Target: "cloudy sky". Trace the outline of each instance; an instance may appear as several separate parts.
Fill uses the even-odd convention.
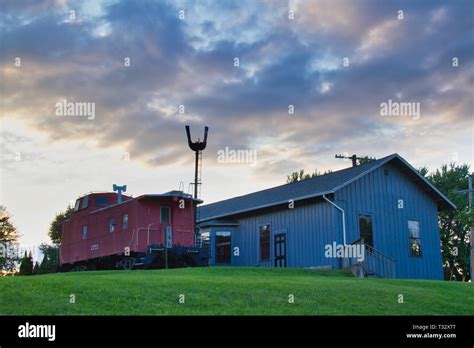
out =
[[[336,152],[381,157],[397,152],[416,167],[427,165],[431,170],[451,161],[473,164],[474,6],[472,1],[344,1],[332,0],[262,1],[134,1],[2,0],[0,12],[1,182],[0,204],[5,205],[22,235],[21,243],[34,244],[47,240],[47,229],[52,218],[78,196],[87,192],[111,190],[112,184],[128,184],[129,194],[160,193],[179,188],[182,181],[186,192],[193,177],[193,154],[187,147],[184,125],[190,124],[194,137],[202,136],[204,124],[210,127],[208,146],[204,153],[202,199],[210,202],[284,183],[289,172],[303,168],[308,171],[345,168],[351,163],[333,158]],[[58,115],[56,104],[64,102],[95,104],[95,117]],[[414,103],[420,107],[420,115],[381,116],[381,103],[390,101],[397,103]],[[251,163],[220,163],[217,152],[227,147],[231,150],[248,150],[258,155]]]

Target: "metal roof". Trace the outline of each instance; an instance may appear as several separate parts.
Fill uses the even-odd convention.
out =
[[[400,166],[406,169],[407,173],[419,183],[429,189],[439,204],[455,209],[456,206],[405,160],[396,153],[386,157],[353,167],[348,168],[293,183],[286,184],[260,191],[224,200],[199,207],[200,211],[200,222],[225,217],[282,204],[287,204],[290,200],[295,201],[321,196],[325,194],[333,193],[374,170],[387,163],[393,161],[397,161]]]

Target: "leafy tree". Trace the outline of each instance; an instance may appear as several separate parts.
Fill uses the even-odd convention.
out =
[[[16,267],[16,262],[18,261],[18,257],[14,256],[13,253],[8,252],[13,246],[17,245],[19,234],[18,232],[11,222],[11,215],[7,212],[5,207],[0,205],[0,270],[9,271],[13,271]]]
[[[429,171],[428,167],[424,166],[425,167],[420,167],[418,170],[418,171],[422,176],[427,177],[429,172]]]
[[[333,171],[329,170],[322,173],[317,170],[310,174],[304,172],[304,169],[302,169],[298,172],[299,171],[296,171],[287,176],[287,183],[292,183],[312,178],[318,176],[330,173]]]
[[[468,194],[457,194],[456,191],[464,190],[468,188],[468,180],[470,167],[466,164],[458,165],[452,163],[449,165],[444,165],[439,169],[427,176],[428,171],[426,167],[419,170],[424,175],[445,195],[457,206],[457,210],[444,210],[439,213],[439,221],[443,262],[443,267],[445,279],[466,281],[471,278],[470,271],[470,249],[469,238],[470,234],[469,229],[472,223],[469,219],[471,213],[468,210]]]
[[[357,164],[360,165],[365,164],[372,161],[376,160],[376,158],[375,157],[365,156],[359,159],[357,159]]]
[[[61,225],[63,221],[65,221],[69,219],[73,211],[73,207],[68,207],[65,212],[58,213],[52,222],[49,229],[48,234],[51,240],[54,244],[60,244],[61,239],[62,227]]]
[[[39,247],[44,256],[38,271],[39,274],[52,273],[57,272],[58,256],[59,249],[57,246],[53,246],[45,244],[41,244]]]
[[[24,256],[21,261],[19,275],[32,275],[33,273],[33,261],[32,257],[31,252],[27,255],[27,254],[26,250]]]

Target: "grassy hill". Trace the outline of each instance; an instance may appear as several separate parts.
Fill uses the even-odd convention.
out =
[[[211,267],[163,270],[131,271],[104,271],[54,274],[25,277],[0,277],[0,315],[7,315],[474,315],[474,288],[473,284],[435,281],[379,279],[358,279],[343,271],[321,271],[293,269]],[[289,294],[294,295],[294,303],[289,303]],[[179,302],[180,294],[184,294],[184,303]],[[403,295],[404,303],[399,303],[399,295]],[[75,303],[70,303],[71,295],[75,296]]]

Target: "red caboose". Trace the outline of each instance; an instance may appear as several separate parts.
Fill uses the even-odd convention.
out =
[[[202,202],[181,191],[171,191],[163,194],[147,194],[134,198],[123,194],[119,204],[119,196],[116,192],[90,193],[77,199],[71,218],[63,223],[60,252],[60,264],[62,270],[76,270],[95,269],[151,267],[195,265],[201,264],[199,249],[195,247],[195,217],[196,205]]]

